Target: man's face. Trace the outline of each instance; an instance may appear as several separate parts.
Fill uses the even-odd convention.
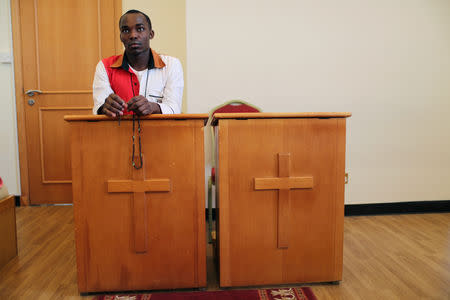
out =
[[[131,13],[123,16],[120,22],[120,38],[125,48],[127,53],[134,54],[138,54],[149,50],[149,40],[153,38],[154,34],[153,30],[150,29],[148,24],[145,18],[142,14],[138,13]]]

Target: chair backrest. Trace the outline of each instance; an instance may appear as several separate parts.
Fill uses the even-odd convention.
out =
[[[8,190],[1,177],[0,178],[0,200],[4,198],[9,195]]]
[[[261,110],[257,107],[242,100],[233,100],[226,102],[214,108],[210,114],[212,116],[216,113],[230,113],[251,112],[260,112]]]
[[[248,112],[252,113],[261,112],[259,108],[253,105],[242,100],[231,100],[220,105],[216,107],[211,110],[207,124],[211,128],[212,146],[212,155],[211,160],[213,168],[212,172],[214,173],[215,169],[214,170],[215,164],[215,143],[214,130],[211,125],[212,119],[215,113],[241,113]]]
[[[231,113],[256,112],[260,112],[260,109],[252,105],[242,101],[238,100],[233,100],[226,103],[225,103],[218,107],[213,110],[212,115],[216,113]]]

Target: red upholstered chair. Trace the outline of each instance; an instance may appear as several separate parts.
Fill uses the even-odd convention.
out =
[[[4,184],[2,179],[0,176],[0,200],[9,195],[6,185]]]
[[[257,107],[244,101],[240,100],[231,100],[220,105],[212,109],[210,113],[209,119],[207,125],[210,127],[212,139],[212,145],[211,150],[212,154],[211,159],[212,167],[211,171],[211,175],[208,180],[208,242],[211,243],[215,241],[216,237],[216,233],[212,229],[212,186],[215,185],[215,141],[214,130],[211,124],[212,119],[215,113],[235,113],[246,112],[244,113],[253,112],[260,112],[261,110]]]

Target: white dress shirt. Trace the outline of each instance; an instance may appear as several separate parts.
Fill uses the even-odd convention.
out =
[[[184,85],[182,65],[177,58],[164,55],[159,55],[165,64],[165,67],[161,68],[146,69],[142,71],[131,70],[137,75],[140,86],[139,94],[145,97],[152,102],[158,103],[161,109],[162,114],[176,114],[181,113],[182,98]],[[113,91],[110,84],[106,69],[102,61],[97,64],[93,84],[93,99],[94,101],[93,114],[97,114],[98,109],[104,104],[105,100]]]

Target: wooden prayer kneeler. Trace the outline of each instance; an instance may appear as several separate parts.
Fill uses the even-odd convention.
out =
[[[116,119],[103,116],[66,116],[65,120],[70,122],[71,132],[72,172],[78,280],[79,292],[90,292],[206,287],[205,201],[204,190],[204,147],[203,126],[208,116],[204,114],[180,114],[176,115],[157,115],[140,118],[143,167],[139,169],[132,167],[132,119],[128,116],[121,119],[120,127]],[[137,147],[134,161],[140,161]]]
[[[217,214],[220,287],[340,281],[342,277],[343,261],[343,241],[346,119],[351,113],[243,113],[223,114],[217,113],[214,118],[217,141]]]

